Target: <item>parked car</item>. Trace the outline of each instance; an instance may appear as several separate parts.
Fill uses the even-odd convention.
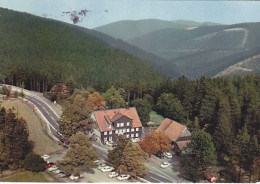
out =
[[[50,168],[57,165],[55,164],[57,163],[50,162],[49,163],[45,165],[45,166],[46,169]]]
[[[45,154],[40,157],[45,161],[46,161],[51,157],[49,155]]]
[[[112,141],[108,141],[107,143],[106,141],[106,145],[113,147],[111,146],[113,146],[113,142]]]
[[[99,164],[98,169],[100,170],[108,165],[104,163],[100,163],[102,164]]]
[[[79,178],[79,176],[72,175],[71,174],[69,178],[72,180],[78,180]]]
[[[163,155],[168,158],[172,158],[172,154],[169,152],[164,152]]]
[[[56,176],[60,178],[62,178],[66,177],[66,174],[62,172],[56,175]]]
[[[161,168],[166,168],[171,165],[170,164],[169,162],[162,162],[161,164]]]
[[[97,165],[97,166],[105,162],[104,160],[98,159],[94,161],[95,165]]]
[[[158,152],[154,155],[157,157],[161,159],[165,157],[164,156],[161,152]]]
[[[203,173],[204,178],[208,180],[206,181],[209,181],[211,183],[216,183],[218,179],[218,176],[216,174],[206,171]]]
[[[123,180],[127,180],[130,179],[130,175],[128,174],[123,174],[117,177],[117,179],[121,181]]]
[[[48,171],[54,171],[60,169],[56,166],[55,166],[48,168]]]
[[[61,173],[62,171],[59,169],[52,171],[57,174]]]
[[[119,174],[116,172],[112,172],[109,174],[109,178],[113,178],[118,176]]]
[[[98,159],[94,161],[95,165],[99,165],[100,163],[100,159]]]
[[[101,168],[101,171],[104,172],[110,172],[114,170],[114,168],[109,166],[108,166]]]

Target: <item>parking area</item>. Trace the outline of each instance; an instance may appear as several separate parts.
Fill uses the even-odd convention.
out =
[[[54,167],[54,169],[55,170],[47,168],[46,171],[48,173],[53,177],[54,177],[60,181],[61,182],[80,182],[84,183],[88,182],[106,182],[110,183],[123,182],[129,182],[134,180],[127,180],[119,181],[116,177],[110,178],[109,177],[110,171],[106,172],[102,172],[102,171],[96,168],[92,169],[94,170],[94,173],[83,172],[79,175],[82,176],[78,179],[72,179],[68,177],[62,176],[63,177],[58,177],[61,175],[56,171],[60,169],[55,169],[55,165],[53,166],[50,165],[50,168],[53,167]],[[53,154],[49,155],[50,157],[46,159],[50,163],[57,163],[57,161],[61,160],[64,155],[66,154],[66,150],[64,150]],[[105,163],[105,161],[101,159],[102,163]],[[109,147],[108,145],[107,147]]]

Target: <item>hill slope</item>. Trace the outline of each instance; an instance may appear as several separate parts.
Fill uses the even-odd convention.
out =
[[[182,74],[190,78],[196,78],[202,75],[205,75],[211,77],[222,71],[226,68],[248,58],[253,57],[259,49],[260,45],[260,23],[246,23],[242,24],[209,26],[202,26],[197,28],[185,30],[186,29],[181,30],[170,28],[160,30],[128,40],[128,43],[164,58],[170,63],[175,63],[180,70]]]
[[[7,82],[19,85],[24,83],[27,88],[35,88],[42,91],[48,87],[53,83],[64,81],[69,78],[84,86],[88,85],[92,85],[98,82],[109,82],[113,84],[120,81],[142,81],[152,83],[156,83],[162,79],[162,75],[157,72],[144,62],[118,49],[115,49],[102,41],[87,33],[82,28],[53,20],[46,19],[27,14],[0,8],[0,41],[0,69],[0,74],[5,76]]]
[[[145,19],[141,20],[128,20],[120,21],[109,24],[95,28],[95,30],[96,30],[117,39],[128,40],[139,36],[148,34],[148,33],[167,28],[171,28],[184,29],[192,27],[195,27],[203,25],[215,25],[215,23],[201,23],[193,21],[188,21],[180,20],[170,21],[155,19]]]
[[[139,48],[129,44],[120,39],[115,39],[98,31],[86,30],[88,34],[90,34],[109,44],[111,46],[122,50],[140,59],[149,65],[161,72],[164,76],[174,78],[180,77],[181,76],[175,63],[171,62],[169,62],[161,57],[158,56],[149,52],[143,50]]]

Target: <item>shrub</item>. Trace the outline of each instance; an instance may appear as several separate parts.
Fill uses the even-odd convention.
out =
[[[45,170],[45,167],[44,167],[46,163],[45,162],[40,156],[32,152],[28,154],[27,155],[25,159],[24,158],[23,165],[24,169],[28,170],[29,171],[36,172],[40,172]]]

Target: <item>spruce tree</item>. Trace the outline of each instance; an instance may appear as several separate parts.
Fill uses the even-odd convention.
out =
[[[194,182],[198,181],[201,177],[204,171],[210,166],[215,164],[216,162],[216,157],[215,148],[210,135],[202,130],[196,130],[192,132],[191,141],[185,149],[185,154],[182,155],[181,162],[188,177]]]
[[[233,138],[232,140],[233,135],[232,135],[231,116],[229,103],[227,98],[221,97],[218,103],[217,120],[217,124],[216,128],[214,132],[213,139],[216,149],[220,157],[221,153],[223,153],[227,155],[229,154],[230,146],[232,142]]]

